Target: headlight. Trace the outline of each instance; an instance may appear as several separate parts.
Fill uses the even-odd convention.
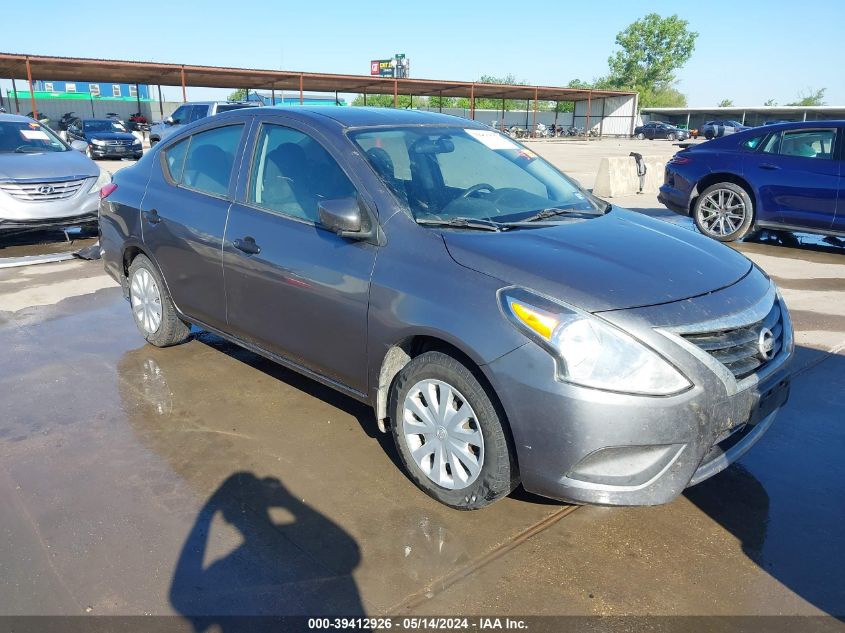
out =
[[[678,370],[662,357],[639,341],[604,320],[577,309],[517,288],[506,288],[498,292],[504,313],[515,326],[539,343],[555,357],[558,379],[582,386],[617,392],[650,395],[672,395],[693,386]]]
[[[105,145],[106,142],[104,140],[96,139],[92,139],[90,142],[91,144],[99,146],[101,145]]]
[[[89,193],[93,193],[98,192],[102,187],[111,182],[112,178],[111,174],[107,171],[101,169],[100,173],[95,182],[89,190]]]

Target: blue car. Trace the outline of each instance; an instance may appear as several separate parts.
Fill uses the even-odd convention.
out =
[[[845,121],[817,121],[767,125],[712,140],[680,151],[668,162],[658,200],[672,211],[691,216],[700,231],[711,238],[725,242],[740,239],[755,230],[763,228],[800,231],[828,235],[845,236],[845,177],[843,137],[845,133]]]

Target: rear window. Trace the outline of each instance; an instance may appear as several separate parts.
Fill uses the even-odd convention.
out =
[[[181,179],[185,156],[188,145],[190,139],[186,139],[166,149],[164,153],[167,172],[173,182],[178,183]]]
[[[226,104],[222,105],[217,105],[217,114],[221,113],[234,110],[251,107],[257,107],[249,104]]]

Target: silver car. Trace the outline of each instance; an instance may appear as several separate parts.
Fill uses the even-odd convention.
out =
[[[55,133],[35,120],[20,115],[0,114],[0,233],[10,229],[39,228],[96,222],[100,188],[111,181],[109,173],[102,170],[79,150],[85,151],[84,143],[71,146],[60,139]]]

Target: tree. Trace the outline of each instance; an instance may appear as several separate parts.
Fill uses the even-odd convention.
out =
[[[443,97],[439,96],[432,96],[428,97],[428,106],[431,108],[449,108],[456,107],[456,99],[452,97]]]
[[[769,107],[777,106],[777,102],[773,99],[769,99],[762,105]]]
[[[722,99],[717,105],[717,107],[725,108],[732,107],[734,106],[734,102],[730,99],[725,98],[727,99]]]
[[[518,85],[525,85],[525,82],[517,79],[511,73],[503,77],[498,77],[487,75],[483,75],[478,79],[478,83]],[[502,98],[477,97],[475,100],[475,109],[501,110],[503,106]],[[522,109],[526,102],[521,100],[506,99],[504,102],[504,108],[506,111]],[[471,109],[470,98],[463,97],[456,100],[455,106],[460,108]]]
[[[248,94],[248,89],[237,89],[229,95],[228,100],[231,101],[243,101],[247,100]]]
[[[639,90],[639,103],[640,107],[687,107],[687,101],[686,96],[671,85],[667,85],[654,88],[650,88],[646,87]]]
[[[797,95],[800,98],[796,102],[785,104],[788,106],[819,106],[826,105],[824,99],[824,95],[826,91],[826,88],[815,90],[808,88]]]
[[[366,105],[373,107],[394,107],[394,98],[393,94],[366,94]],[[411,108],[411,96],[399,94],[397,98],[397,108],[406,109]],[[365,95],[359,94],[352,102],[352,106],[361,106],[365,105]],[[426,104],[425,97],[416,97],[414,106],[422,106]]]
[[[663,87],[675,81],[675,71],[686,63],[693,52],[698,33],[688,30],[688,22],[675,15],[665,18],[655,13],[650,13],[643,18],[634,22],[616,36],[616,44],[622,49],[615,52],[608,60],[610,71],[609,81],[618,87],[653,88]]]

